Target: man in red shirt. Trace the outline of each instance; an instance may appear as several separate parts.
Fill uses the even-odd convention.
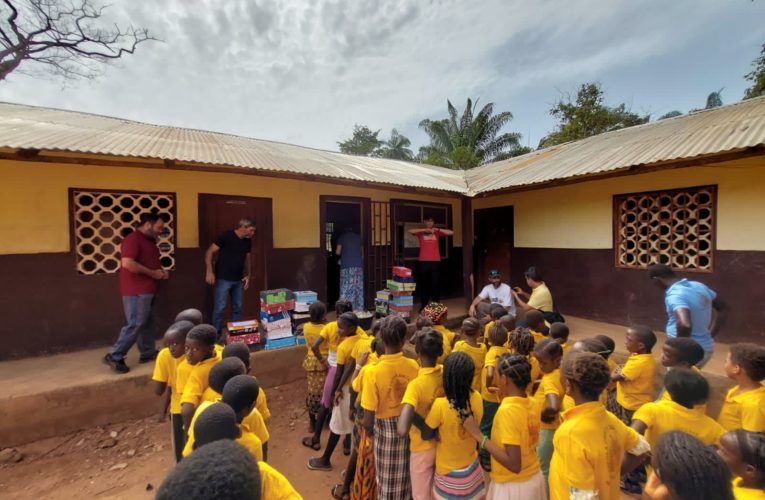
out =
[[[453,236],[453,231],[434,227],[434,219],[431,217],[426,217],[423,222],[425,227],[416,229],[409,230],[409,233],[418,237],[420,249],[418,261],[419,261],[417,281],[420,292],[421,304],[420,311],[431,302],[440,302],[440,287],[439,266],[441,259],[439,245],[439,237]]]
[[[155,346],[153,305],[157,287],[157,281],[168,279],[168,274],[162,267],[156,239],[163,232],[165,221],[157,214],[147,213],[140,216],[138,228],[123,239],[120,247],[121,259],[121,267],[119,271],[120,290],[122,297],[123,307],[127,323],[121,330],[117,341],[110,352],[104,356],[103,361],[118,373],[127,373],[129,369],[124,360],[128,351],[137,341],[140,353],[139,363],[145,363],[154,360],[158,354]]]

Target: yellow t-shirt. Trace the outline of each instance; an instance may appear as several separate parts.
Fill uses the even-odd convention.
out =
[[[259,461],[258,466],[260,471],[261,483],[261,498],[264,500],[302,500],[302,496],[296,491],[288,480],[280,473],[275,469],[263,461]]]
[[[433,368],[420,368],[417,377],[409,383],[402,400],[402,404],[408,404],[412,406],[417,414],[424,418],[427,417],[431,407],[436,398],[444,396],[443,387],[443,367],[439,365]],[[414,453],[428,450],[435,447],[436,444],[434,440],[426,441],[422,439],[420,430],[413,425],[410,430],[410,451]]]
[[[537,403],[532,398],[512,397],[505,397],[502,402],[494,418],[491,433],[491,439],[493,443],[504,450],[507,445],[519,446],[521,453],[521,470],[518,474],[513,472],[501,465],[492,455],[491,460],[491,479],[498,483],[527,481],[540,470],[540,464],[536,451],[540,433],[540,409]]]
[[[543,334],[543,333],[532,330],[530,330],[535,342],[535,344],[539,343],[544,340],[548,338],[548,337]]]
[[[201,402],[216,402],[221,401],[222,395],[210,387],[208,386],[204,391],[201,398]]]
[[[250,414],[243,419],[240,425],[243,431],[251,432],[257,436],[260,441],[264,444],[268,442],[270,438],[270,435],[264,420],[260,412],[257,408],[253,408]]]
[[[552,372],[543,375],[538,389],[534,397],[539,408],[540,414],[545,407],[547,396],[551,394],[557,395],[560,399],[560,407],[562,410],[563,399],[565,395],[565,389],[562,384],[560,370],[558,368]],[[552,423],[541,422],[541,429],[556,429],[560,424],[560,414]]]
[[[561,344],[562,350],[563,348],[563,353],[566,354],[569,350],[571,347],[571,345],[566,342]]]
[[[367,363],[363,366],[357,375],[353,380],[351,387],[357,394],[362,394],[363,389],[367,382],[372,371],[373,367],[375,367],[379,361],[378,359],[372,360],[373,359],[368,359]],[[359,401],[357,398],[357,402]]]
[[[719,439],[727,431],[711,418],[699,412],[695,409],[688,409],[672,401],[661,401],[643,404],[633,415],[633,420],[639,420],[646,424],[647,428],[644,436],[653,449],[658,439],[662,434],[672,431],[682,431],[694,436],[707,445],[719,444]]]
[[[553,311],[553,299],[550,291],[546,284],[542,283],[537,287],[532,290],[529,299],[527,303],[530,307],[544,311],[549,312]]]
[[[166,384],[166,390],[170,390],[170,414],[181,414],[181,393],[178,391],[176,381],[178,367],[185,357],[174,358],[171,354],[169,348],[163,348],[157,356],[153,373],[152,380]]]
[[[492,320],[493,321],[489,321],[485,326],[484,331],[484,338],[487,339],[489,338],[489,333],[491,328],[494,326],[495,322]]]
[[[557,430],[553,439],[554,452],[552,457],[549,476],[550,500],[570,500],[570,487],[584,490],[596,490],[600,499],[620,499],[620,468],[624,452],[637,446],[640,440],[638,433],[620,421],[616,416],[609,412],[598,402],[590,402],[575,407],[562,415],[563,422]]]
[[[376,353],[371,352],[371,345],[375,337],[365,334],[358,339],[355,344],[351,353],[351,357],[356,361],[354,362],[359,363],[362,353],[366,352],[370,352],[370,358],[367,359],[369,360],[372,356],[376,357]]]
[[[765,432],[765,387],[761,386],[757,389],[746,391],[736,394],[739,390],[739,386],[735,386],[728,391],[718,418],[718,423],[727,430],[732,431],[740,428],[752,432]]]
[[[235,441],[242,445],[250,451],[257,460],[262,460],[262,443],[258,437],[253,433],[248,431],[240,425],[241,435]],[[182,457],[187,457],[192,453],[195,440],[194,433],[194,427],[197,418],[206,408],[215,403],[207,401],[201,403],[196,410],[191,422],[187,437],[186,443],[182,452]]]
[[[443,325],[434,325],[432,329],[441,333],[444,339],[446,339],[450,349],[456,334],[452,331],[447,328]]]
[[[476,391],[481,391],[481,375],[485,361],[487,349],[485,344],[481,343],[474,347],[464,340],[456,341],[453,352],[464,352],[470,356],[474,363],[475,369],[471,388]]]
[[[339,336],[337,321],[332,321],[324,326],[320,332],[320,335],[324,340],[323,344],[327,344],[327,348],[329,352],[337,352],[339,346],[344,338]],[[365,336],[366,332],[358,326],[355,334],[358,335]]]
[[[446,474],[452,471],[465,468],[472,464],[477,459],[477,442],[464,429],[457,413],[454,409],[450,408],[448,400],[444,397],[439,397],[434,402],[425,420],[427,426],[434,429],[438,429],[439,438],[436,447],[436,471],[440,474]],[[480,422],[483,415],[483,404],[481,396],[478,392],[473,391],[470,395],[469,402],[471,410],[476,421]]]
[[[503,346],[491,346],[486,353],[484,364],[481,371],[481,395],[484,400],[491,402],[499,403],[499,398],[496,393],[492,393],[487,390],[487,377],[488,367],[490,366],[494,367],[494,379],[498,378],[497,367],[497,361],[502,355],[508,352],[507,348]]]
[[[401,401],[408,385],[418,374],[419,367],[416,361],[404,357],[403,353],[381,356],[379,362],[370,373],[363,387],[361,399],[361,405],[364,410],[375,412],[376,419],[384,419],[400,416],[402,408]]]
[[[267,397],[265,391],[261,386],[256,402],[256,408],[260,413],[264,420],[268,420],[270,418],[271,414],[267,404]]]
[[[337,361],[336,361],[338,365],[345,365],[352,357],[352,353],[357,343],[362,337],[366,337],[366,335],[361,336],[357,334],[355,334],[348,337],[343,338],[338,346],[337,351]]]
[[[664,401],[672,401],[670,393],[666,389],[662,391],[661,398],[660,396],[659,400]],[[703,414],[706,414],[706,404],[699,404],[693,408]],[[697,373],[701,374],[700,370],[694,366],[690,368]]]
[[[197,418],[206,408],[214,403],[210,401],[205,401],[200,403],[198,407],[197,407],[193,416],[188,430],[186,442],[183,450],[182,451],[182,456],[185,457],[189,455],[193,451],[194,435],[194,426],[196,422]]]
[[[542,377],[541,367],[540,369],[539,363],[535,356],[531,353],[527,358],[530,364],[531,368],[531,383],[527,387],[527,393],[530,397],[535,393],[534,388],[535,382]]]
[[[759,489],[749,488],[745,488],[741,486],[743,479],[737,476],[732,482],[733,495],[735,500],[765,500],[765,491]]]
[[[575,403],[574,399],[570,395],[566,394],[563,398],[561,407],[562,411],[567,411],[575,407]],[[599,402],[605,407],[607,403],[607,391],[605,390],[601,392],[599,398]]]
[[[242,429],[240,437],[234,440],[239,444],[245,447],[253,456],[256,460],[261,461],[263,460],[263,451],[262,444],[258,437],[251,432],[247,432]]]
[[[617,381],[616,386],[616,398],[618,403],[625,409],[634,411],[644,404],[654,400],[653,394],[654,380],[656,372],[656,362],[652,354],[637,354],[633,353],[628,357],[626,362],[622,368],[622,374],[625,380]]]
[[[209,373],[212,367],[221,359],[220,354],[216,351],[214,356],[200,362],[193,366],[191,372],[185,385],[183,391],[181,398],[181,404],[189,403],[195,406],[199,405],[205,390],[209,387],[208,382]]]
[[[307,355],[310,358],[314,358],[315,356],[311,348],[313,344],[320,335],[322,330],[326,326],[323,324],[316,324],[309,322],[304,324],[303,328],[304,336],[306,341]],[[329,345],[325,340],[319,347],[320,353],[325,360],[328,357]]]
[[[191,373],[193,366],[188,363],[185,356],[183,356],[177,367],[176,372],[175,384],[177,388],[177,392],[179,397],[183,395],[183,391]],[[179,400],[179,406],[180,404],[180,398]]]

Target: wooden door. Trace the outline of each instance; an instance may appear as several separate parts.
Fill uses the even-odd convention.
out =
[[[474,212],[474,249],[475,271],[474,281],[476,292],[482,289],[488,282],[488,272],[492,269],[498,269],[502,274],[503,282],[510,284],[511,258],[511,252],[513,247],[514,227],[514,214],[512,205],[492,208],[479,209]]]
[[[258,316],[259,310],[259,292],[268,288],[267,266],[269,254],[273,246],[272,233],[272,200],[268,198],[261,198],[205,194],[199,194],[199,245],[203,252],[214,242],[221,233],[236,228],[240,219],[246,217],[254,219],[256,224],[256,231],[252,241],[251,259],[252,267],[252,278],[249,289],[245,293],[243,303],[243,317],[248,318],[254,318]],[[212,304],[212,287],[209,287],[206,300],[211,310]],[[229,317],[227,312],[225,317]]]

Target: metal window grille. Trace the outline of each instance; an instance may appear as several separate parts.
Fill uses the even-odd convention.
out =
[[[120,268],[120,243],[125,236],[134,230],[138,223],[140,215],[147,212],[161,213],[166,222],[165,229],[158,239],[162,266],[168,270],[174,268],[175,237],[176,233],[175,195],[171,193],[146,193],[73,189],[71,192],[74,252],[76,256],[76,269],[79,274],[89,275],[113,273]]]
[[[624,268],[644,268],[657,263],[665,264],[677,270],[686,271],[711,272],[713,268],[715,233],[716,185],[673,190],[615,195],[614,200],[614,217],[615,221],[614,242],[616,266]]]

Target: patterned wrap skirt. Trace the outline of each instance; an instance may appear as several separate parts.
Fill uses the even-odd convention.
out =
[[[486,492],[483,473],[477,458],[471,465],[466,468],[452,471],[447,474],[443,475],[436,472],[434,476],[433,491],[432,499],[446,499],[450,500],[458,498],[481,500],[486,498]]]
[[[409,500],[411,496],[411,489],[409,455],[409,448],[410,442],[408,433],[405,437],[398,437],[397,426],[398,417],[392,418],[375,420],[374,453],[377,482],[377,495],[379,499],[394,500]]]
[[[358,452],[355,473],[350,496],[351,500],[377,500],[377,495],[376,472],[374,452],[374,439],[366,433],[365,429],[362,427],[358,431],[359,435]]]
[[[364,310],[364,275],[362,267],[352,267],[340,270],[340,298],[348,300],[353,304],[354,310]]]
[[[321,363],[313,356],[305,356],[302,366],[306,372],[307,385],[306,406],[308,413],[315,416],[319,411],[321,407],[321,402],[327,371]]]

